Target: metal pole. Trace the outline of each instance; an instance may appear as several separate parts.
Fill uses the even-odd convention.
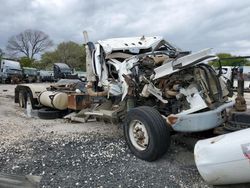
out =
[[[238,95],[243,96],[244,96],[244,83],[243,70],[243,66],[242,66],[240,67],[239,68],[238,84]]]

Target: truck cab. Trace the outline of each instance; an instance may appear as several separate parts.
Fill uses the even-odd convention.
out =
[[[37,81],[38,73],[37,69],[36,68],[28,67],[23,67],[23,80],[28,83],[36,82]]]
[[[226,120],[226,109],[234,106],[234,101],[228,100],[229,92],[225,83],[207,62],[219,58],[211,52],[211,49],[204,49],[200,51],[191,53],[177,48],[159,36],[151,37],[143,37],[116,38],[101,40],[96,43],[87,42],[86,50],[87,88],[88,94],[93,97],[100,96],[106,97],[107,101],[105,105],[101,104],[98,110],[92,112],[91,115],[100,114],[105,116],[112,114],[111,118],[116,118],[122,121],[125,139],[132,153],[143,160],[152,161],[163,155],[167,150],[170,144],[170,132],[199,132],[213,129],[223,124]]]
[[[73,74],[73,71],[67,64],[63,63],[54,63],[53,69],[54,73],[54,78],[55,80],[64,79],[77,79],[78,77],[77,75]]]
[[[11,60],[2,59],[1,61],[0,68],[0,79],[1,83],[19,83],[22,79],[22,70],[19,62]]]
[[[41,70],[39,70],[38,73],[38,81],[41,82],[53,82],[54,80],[54,75],[53,71]]]

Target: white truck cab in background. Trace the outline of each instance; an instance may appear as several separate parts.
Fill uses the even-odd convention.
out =
[[[22,70],[19,62],[11,60],[2,59],[0,65],[0,79],[1,83],[10,83],[20,81],[22,78]]]

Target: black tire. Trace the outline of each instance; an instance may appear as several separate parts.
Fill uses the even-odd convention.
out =
[[[148,161],[153,161],[161,157],[168,149],[170,145],[170,130],[166,122],[162,117],[158,111],[153,108],[145,106],[140,107],[136,108],[130,110],[125,118],[124,127],[123,127],[125,139],[132,153],[139,158]],[[148,143],[142,146],[135,141],[136,137],[134,131],[139,128],[135,126],[139,123],[139,126],[144,126],[146,130],[142,133],[148,132],[145,135],[148,135]],[[136,125],[132,123],[137,122]],[[133,136],[130,135],[133,134]],[[143,136],[144,137],[144,133]]]
[[[61,114],[59,110],[56,110],[48,108],[42,108],[38,110],[38,117],[41,119],[53,119],[60,118],[61,116]]]
[[[31,91],[29,90],[31,89],[25,88],[21,89],[20,89],[18,93],[18,102],[20,107],[22,108],[26,108],[26,106],[28,98],[29,98],[32,106],[32,109],[35,109],[36,107],[37,102],[35,102],[35,99],[34,99]]]
[[[32,107],[32,109],[36,109],[37,107],[38,102],[33,98],[33,95],[30,89],[27,89],[27,95],[26,104],[29,97]]]
[[[25,99],[25,92],[22,90],[20,90],[18,94],[18,101],[19,105],[21,108],[25,108],[26,107],[26,103],[27,99]]]

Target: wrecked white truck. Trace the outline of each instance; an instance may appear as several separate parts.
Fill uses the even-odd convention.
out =
[[[178,49],[166,41],[161,37],[135,37],[133,38],[118,38],[99,41],[95,44],[87,41],[87,91],[90,96],[102,96],[107,97],[107,101],[102,103],[99,108],[87,114],[107,116],[123,121],[123,128],[126,141],[131,151],[138,157],[145,160],[150,161],[157,159],[166,152],[170,144],[170,131],[187,132],[196,132],[212,129],[222,124],[226,118],[226,108],[233,106],[234,102],[228,100],[228,90],[226,85],[223,81],[206,62],[217,57],[211,54],[210,49],[206,49],[196,53],[185,52]]]
[[[143,160],[152,161],[162,156],[167,150],[170,144],[171,132],[197,132],[212,129],[222,124],[226,119],[226,108],[233,106],[234,102],[228,100],[228,90],[226,85],[223,81],[207,63],[210,59],[214,59],[217,57],[211,54],[210,49],[206,49],[196,53],[192,53],[180,50],[169,43],[161,37],[146,37],[123,38],[117,38],[98,41],[96,44],[86,41],[86,57],[87,79],[86,89],[84,95],[88,96],[87,100],[90,100],[92,105],[82,105],[80,109],[67,107],[70,109],[77,109],[76,113],[70,114],[66,117],[72,120],[83,118],[85,123],[89,117],[108,119],[114,122],[123,122],[124,135],[127,143],[132,153]],[[80,93],[74,94],[75,99]],[[15,97],[17,103],[19,97]],[[47,98],[54,98],[47,96]]]

